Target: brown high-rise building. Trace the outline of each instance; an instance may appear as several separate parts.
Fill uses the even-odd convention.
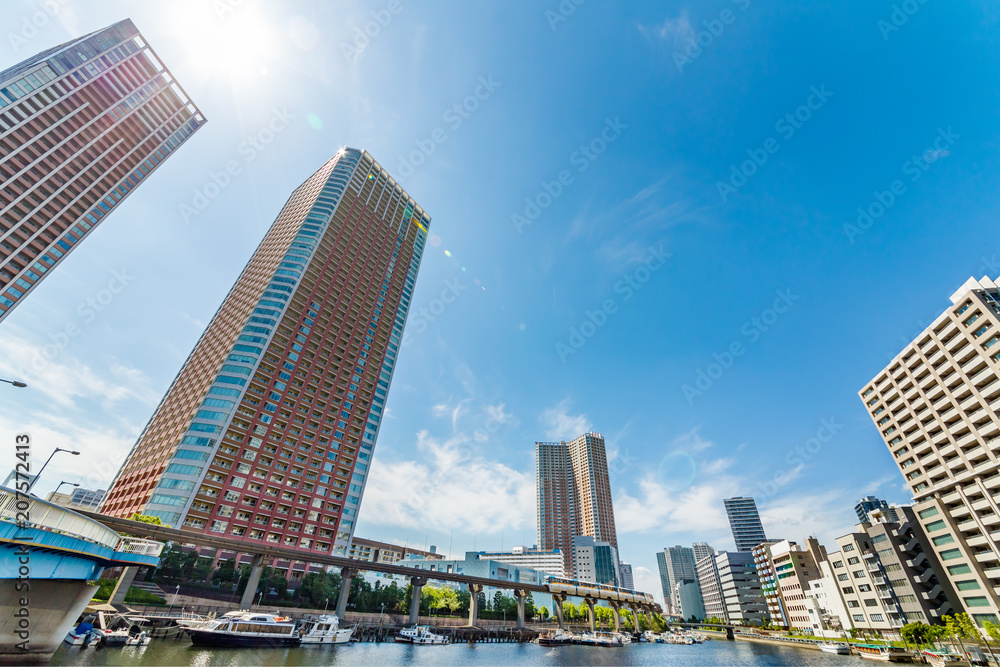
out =
[[[608,543],[617,553],[617,540],[604,439],[598,433],[587,433],[569,442],[549,443],[536,441],[537,524],[539,549],[560,549],[563,554],[566,573],[575,573],[573,537],[578,535],[591,537],[598,541]]]
[[[0,311],[0,321],[122,201],[206,121],[152,51],[130,20],[126,20],[46,51],[0,73]]]
[[[351,541],[430,220],[423,211],[367,152],[344,148],[292,194],[179,373],[123,465],[103,503],[101,512],[124,517],[138,511],[184,529],[227,535],[256,544],[278,544],[307,552],[344,554]]]

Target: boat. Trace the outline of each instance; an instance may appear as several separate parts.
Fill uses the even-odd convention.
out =
[[[594,634],[600,647],[621,647],[624,643],[620,637],[615,632],[599,631]]]
[[[75,629],[69,631],[63,641],[73,646],[77,646],[86,647],[96,636],[94,631],[94,627],[92,623],[79,623]]]
[[[302,645],[325,645],[349,643],[354,630],[353,627],[343,629],[339,627],[339,618],[335,615],[328,615],[324,614],[314,618],[305,618],[299,627],[300,640]]]
[[[927,662],[935,667],[969,667],[970,662],[959,655],[945,650],[923,650],[921,653]]]
[[[573,635],[561,629],[557,630],[548,632],[543,634],[538,637],[538,644],[542,646],[559,646],[572,644]]]
[[[825,642],[817,644],[822,652],[848,655],[851,653],[850,644],[839,642]]]
[[[881,644],[853,644],[852,646],[862,658],[879,661],[902,662],[912,660],[912,655],[908,650],[898,647]]]
[[[201,627],[214,620],[216,617],[214,612],[206,616],[196,614],[189,612],[184,612],[181,616],[174,619],[174,623],[183,629]],[[237,612],[229,612],[223,616],[240,615],[248,610],[242,610]]]
[[[128,629],[112,630],[107,630],[95,629],[95,633],[98,637],[96,645],[103,648],[118,648],[126,646],[130,636]]]
[[[300,645],[300,636],[295,630],[295,624],[291,619],[267,614],[240,612],[235,614],[231,612],[202,626],[185,628],[194,645],[213,647],[295,647]]]
[[[613,634],[623,645],[630,644],[633,642],[632,636],[628,633],[622,632],[617,632]]]
[[[395,637],[395,642],[425,645],[441,645],[450,643],[447,637],[431,632],[428,626],[415,626],[411,628],[401,630]]]
[[[150,642],[151,638],[144,629],[137,634],[133,634],[125,641],[125,646],[147,646]]]

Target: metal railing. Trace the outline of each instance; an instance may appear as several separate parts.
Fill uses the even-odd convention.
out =
[[[137,538],[125,537],[97,521],[81,515],[71,510],[31,496],[19,495],[16,491],[0,486],[0,519],[88,541],[121,553],[158,557],[164,547],[162,542]]]

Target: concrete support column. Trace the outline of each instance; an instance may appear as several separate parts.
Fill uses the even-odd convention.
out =
[[[596,631],[594,606],[596,601],[590,597],[585,597],[584,600],[588,608],[588,618],[589,626],[591,633]]]
[[[356,569],[345,567],[341,569],[341,585],[336,608],[336,615],[343,621],[349,599],[351,585],[353,578],[358,572]]]
[[[620,604],[619,602],[615,601],[609,601],[609,604],[613,611],[615,631],[617,632],[621,631]]]
[[[470,594],[470,600],[469,623],[470,626],[475,626],[478,620],[478,595],[483,589],[483,584],[469,584],[467,584]]]
[[[567,597],[563,594],[558,594],[554,593],[551,595],[554,605],[559,629],[564,629],[563,603]]]
[[[245,590],[241,598],[240,605],[240,609],[245,609],[249,610],[254,600],[264,567],[264,557],[261,553],[253,556],[251,563],[251,569]]]
[[[525,629],[525,601],[528,594],[522,590],[514,590],[513,592],[517,600],[518,607],[517,610],[517,629]]]
[[[124,568],[112,593],[108,603],[113,606],[122,605],[126,595],[139,570],[138,565]]]
[[[419,621],[419,616],[421,599],[422,587],[427,583],[427,579],[418,577],[411,577],[412,593],[409,622],[412,625],[417,625]]]

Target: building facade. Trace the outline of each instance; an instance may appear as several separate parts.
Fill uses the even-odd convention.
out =
[[[711,555],[699,560],[696,564],[696,573],[702,598],[702,604],[706,619],[711,618],[717,618],[728,621],[726,606],[716,562],[715,556]]]
[[[626,589],[633,590],[635,589],[634,579],[632,565],[627,563],[621,563],[620,566],[621,575],[620,577],[621,587]]]
[[[767,603],[763,595],[752,553],[742,552],[720,552],[713,556],[725,612],[724,618],[731,623],[745,625],[763,625],[768,621]]]
[[[679,605],[675,595],[678,583],[685,582],[698,581],[693,548],[677,545],[665,549],[657,554],[657,560],[660,571],[661,584],[668,613],[679,613],[679,609],[674,609]]]
[[[759,515],[755,501],[752,497],[736,497],[723,500],[735,542],[737,552],[752,552],[753,548],[767,540]]]
[[[781,542],[773,541],[765,541],[753,548],[751,552],[754,562],[761,591],[766,603],[768,616],[771,623],[781,626],[790,626],[785,609],[772,559],[770,548]]]
[[[345,147],[294,191],[180,371],[124,463],[102,505],[103,513],[126,517],[137,511],[160,517],[164,523],[190,530],[225,535],[255,544],[278,544],[308,553],[346,554],[353,534],[429,224],[427,215],[367,152]]]
[[[563,553],[559,549],[549,550],[539,549],[535,547],[516,546],[509,552],[479,552],[480,559],[507,563],[546,573],[556,577],[565,578],[566,574],[564,567]]]
[[[700,542],[694,542],[692,545],[692,550],[694,561],[696,563],[705,557],[714,555],[716,552],[708,543]]]
[[[576,580],[620,586],[619,560],[616,548],[607,542],[597,540],[589,536],[578,535],[573,537],[573,563]]]
[[[677,612],[682,619],[689,620],[703,620],[705,617],[705,611],[700,586],[697,580],[692,581],[681,581],[675,586],[674,597],[676,604]]]
[[[544,550],[559,550],[564,554],[564,571],[579,577],[574,568],[573,540],[575,536],[588,536],[611,545],[617,553],[617,541],[604,438],[598,433],[587,433],[569,442],[549,443],[536,441],[536,479],[538,547]]]
[[[855,507],[855,511],[858,517],[859,523],[874,523],[869,514],[874,511],[881,511],[891,522],[898,522],[899,520],[896,508],[890,506],[888,502],[873,496],[865,496],[859,500]]]
[[[768,549],[787,625],[800,629],[812,629],[812,621],[809,615],[806,594],[810,587],[810,582],[823,576],[818,565],[826,559],[826,551],[814,538],[807,538],[804,548],[787,540],[770,545]]]
[[[995,532],[1000,524],[1000,354],[1000,292],[993,279],[969,280],[951,296],[951,304],[858,393],[914,497],[917,520],[930,540],[931,551],[945,567],[963,610],[981,626],[986,620],[997,624],[1000,611],[1000,543]]]
[[[126,20],[45,51],[0,73],[0,249],[0,322],[23,298],[206,121],[130,20]]]
[[[407,558],[418,558],[426,560],[443,560],[443,555],[436,553],[436,549],[433,545],[427,550],[417,549],[361,538],[355,536],[352,541],[348,557],[369,562],[391,564]]]

